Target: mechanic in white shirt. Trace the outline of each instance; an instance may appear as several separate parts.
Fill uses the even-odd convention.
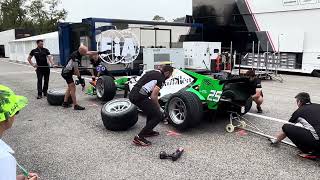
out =
[[[28,101],[25,97],[21,96],[17,96],[11,89],[5,86],[0,85],[0,180],[38,180],[38,175],[33,173],[29,173],[27,178],[23,175],[16,175],[16,170],[17,164],[16,160],[13,155],[14,151],[1,139],[4,132],[12,127],[15,117],[19,112],[21,110],[26,106]]]

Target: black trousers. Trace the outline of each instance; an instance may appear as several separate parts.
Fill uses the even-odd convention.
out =
[[[146,124],[144,128],[142,129],[138,135],[141,137],[143,137],[143,133],[144,134],[150,131],[151,131],[161,122],[162,118],[162,113],[161,113],[159,108],[155,102],[154,102],[146,96],[142,95],[138,92],[133,90],[133,91],[130,92],[129,97],[130,101],[142,110],[145,115],[146,113],[147,119]]]
[[[304,128],[300,127],[290,124],[284,124],[282,128],[284,133],[285,133],[290,140],[304,153],[308,153],[311,152],[316,153],[320,153],[320,141],[315,139],[311,132],[308,130]]]
[[[37,77],[37,85],[38,95],[42,95],[42,93],[47,93],[49,82],[50,73],[50,69],[42,69],[38,68],[36,71]],[[42,87],[42,82],[44,78],[44,83]]]

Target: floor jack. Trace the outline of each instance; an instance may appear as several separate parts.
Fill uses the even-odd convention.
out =
[[[247,119],[235,112],[229,112],[230,114],[229,118],[230,122],[231,123],[226,126],[226,131],[230,133],[234,132],[236,128],[242,129],[255,134],[265,137],[269,139],[276,139],[275,137],[268,135],[261,130]],[[296,147],[293,143],[285,141],[282,141],[282,144],[283,143],[290,146]],[[275,119],[273,118],[265,118],[264,116],[264,119],[275,121]],[[290,123],[288,122],[277,120],[277,122],[286,123]],[[262,118],[262,116],[256,115],[257,116],[261,118]],[[248,128],[253,128],[251,129],[250,129]],[[252,129],[254,129],[256,130],[252,130]]]

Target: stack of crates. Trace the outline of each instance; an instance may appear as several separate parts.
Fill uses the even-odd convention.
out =
[[[273,54],[269,54],[268,61],[268,63],[266,59],[268,57],[263,54],[260,54],[260,58],[258,54],[251,55],[253,54],[251,53],[249,53],[247,57],[241,61],[241,65],[250,66],[261,68],[268,66],[268,68],[274,68],[276,67],[284,69],[295,69],[296,61],[296,55],[292,53],[281,53],[281,58],[279,63],[278,54],[274,55]]]

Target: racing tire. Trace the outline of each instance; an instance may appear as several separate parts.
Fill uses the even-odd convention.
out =
[[[219,105],[219,109],[220,113],[224,114],[224,113],[228,114],[227,111],[233,111],[238,113],[241,115],[243,115],[250,111],[250,108],[251,110],[253,100],[251,96],[250,96],[246,98],[243,96],[241,96],[242,94],[236,92],[231,90],[227,90],[223,92],[222,97],[226,98],[224,99],[230,99],[234,104],[238,104],[235,106],[231,104],[225,104],[227,103],[221,104]],[[243,113],[241,107],[245,107],[244,111]]]
[[[102,76],[100,77],[99,77],[96,83],[96,90],[98,99],[99,99],[103,101],[109,101],[113,99],[115,97],[117,88],[113,78],[109,76]]]
[[[64,100],[64,98],[66,90],[64,89],[51,89],[53,90],[48,90],[47,93],[47,101],[50,105],[55,106],[61,106],[63,104]],[[70,96],[69,101],[69,103],[72,104],[72,100]]]
[[[137,123],[138,119],[138,114],[137,107],[133,104],[131,103],[129,99],[123,98],[119,98],[121,99],[117,99],[110,101],[103,106],[101,110],[101,115],[103,123],[106,129],[113,131],[123,131],[127,130],[132,127]]]
[[[166,105],[166,112],[170,123],[176,128],[180,130],[185,130],[189,128],[193,128],[197,126],[201,121],[203,116],[203,106],[200,100],[197,95],[191,92],[185,91],[179,91],[171,96]]]

